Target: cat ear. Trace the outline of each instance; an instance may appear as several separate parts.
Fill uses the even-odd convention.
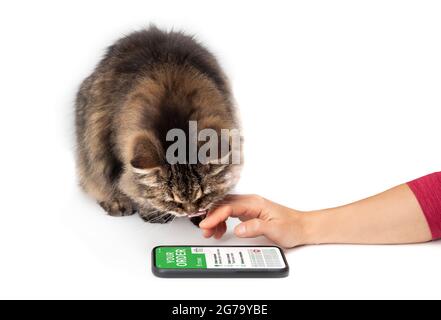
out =
[[[219,165],[240,164],[241,160],[241,154],[242,138],[238,129],[222,129],[219,123],[212,124],[212,127],[207,127],[207,123],[203,123],[202,129],[199,134],[198,148],[199,152],[199,159],[202,164],[215,165]],[[204,130],[210,130],[210,132],[205,133]],[[213,139],[216,144],[213,145]],[[228,126],[223,128],[229,128]]]
[[[163,153],[162,148],[157,140],[151,136],[142,134],[144,135],[137,136],[134,140],[132,150],[132,158],[130,162],[132,167],[138,170],[148,170],[160,167],[163,163]]]
[[[212,159],[208,160],[207,164],[214,165],[227,165],[231,163],[231,159],[230,158],[232,154],[232,151],[229,151],[227,154],[223,155],[222,155],[217,159]]]

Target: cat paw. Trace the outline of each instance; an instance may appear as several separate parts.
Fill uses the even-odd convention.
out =
[[[205,219],[206,215],[201,215],[203,216],[199,216],[190,218],[190,220],[195,226],[199,228],[199,225],[201,221]]]
[[[164,224],[169,223],[174,220],[175,216],[171,214],[164,212],[156,212],[156,210],[148,210],[143,209],[145,210],[140,210],[139,213],[140,217],[146,222],[151,223]]]
[[[136,206],[131,199],[124,195],[120,194],[108,201],[104,201],[99,203],[102,208],[111,216],[117,217],[128,216],[132,215],[137,211]]]

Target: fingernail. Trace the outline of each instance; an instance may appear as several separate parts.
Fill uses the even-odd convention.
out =
[[[236,227],[236,234],[239,235],[244,235],[246,232],[246,226],[244,225],[240,225]]]

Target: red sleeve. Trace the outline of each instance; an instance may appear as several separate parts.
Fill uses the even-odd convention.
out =
[[[437,172],[415,180],[408,183],[409,186],[415,195],[425,215],[432,233],[433,239],[441,239],[441,172]]]

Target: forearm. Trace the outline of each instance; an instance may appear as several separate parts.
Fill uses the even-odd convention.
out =
[[[343,243],[360,244],[395,244],[427,242],[433,238],[425,217],[415,196],[408,185],[404,184],[377,195],[342,207],[309,212],[304,215],[305,231],[305,244]]]

